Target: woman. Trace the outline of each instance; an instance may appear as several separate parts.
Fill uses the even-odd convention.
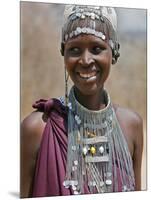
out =
[[[109,95],[104,88],[105,81],[109,76],[111,65],[116,63],[119,56],[119,44],[117,38],[117,29],[116,14],[113,8],[87,6],[72,6],[66,6],[64,14],[64,22],[62,32],[62,36],[61,53],[64,57],[65,70],[66,92],[65,98],[45,100],[41,99],[32,106],[38,110],[29,115],[22,123],[21,144],[21,197],[35,197],[80,194],[141,190],[141,166],[143,142],[142,120],[138,114],[128,109],[124,108],[112,103]],[[69,76],[73,82],[73,86],[68,95],[68,80]]]

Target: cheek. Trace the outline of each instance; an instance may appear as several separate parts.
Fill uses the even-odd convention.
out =
[[[64,57],[64,63],[67,70],[67,71],[71,73],[72,70],[73,72],[75,64],[76,63],[76,59],[69,57]]]
[[[104,59],[106,66],[110,69],[112,62],[112,52],[110,51],[108,52],[107,53],[105,56],[106,59]]]
[[[112,50],[110,48],[109,52],[109,56],[110,66],[112,63]]]
[[[112,55],[109,53],[105,53],[100,60],[101,73],[102,81],[104,82],[107,78],[109,75],[111,67],[112,59]]]
[[[108,52],[106,52],[103,54],[98,58],[100,65],[104,70],[110,68],[112,61],[112,55]]]
[[[109,63],[111,67],[112,61],[112,51],[109,55]]]

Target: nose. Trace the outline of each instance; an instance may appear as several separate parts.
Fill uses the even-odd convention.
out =
[[[80,57],[79,61],[79,65],[80,64],[83,66],[88,66],[92,64],[93,62],[94,64],[94,59],[92,54],[93,53],[89,52],[89,50],[85,50],[85,52],[84,50]]]

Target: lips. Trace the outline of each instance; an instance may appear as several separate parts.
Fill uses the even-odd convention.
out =
[[[93,71],[91,72],[78,72],[79,77],[86,80],[92,80],[96,79],[96,77],[98,73],[98,71]]]
[[[96,77],[96,76],[98,72],[97,71],[94,71],[90,72],[78,72],[78,75],[81,77],[79,78],[88,79],[95,77]]]
[[[83,73],[79,72],[79,76],[82,78],[86,79],[90,78],[94,76],[96,76],[97,72],[95,71],[88,73]]]

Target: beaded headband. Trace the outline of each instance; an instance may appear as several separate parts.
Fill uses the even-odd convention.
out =
[[[104,24],[108,23],[109,28],[112,33],[113,37],[114,38],[109,38],[109,44],[112,50],[113,57],[114,61],[113,64],[114,64],[119,56],[119,45],[117,41],[116,30],[117,32],[117,20],[116,13],[114,9],[115,8],[107,7],[90,6],[74,5],[66,5],[65,8],[64,15],[64,19],[62,31],[62,43],[66,43],[68,39],[74,38],[75,37],[81,34],[90,34],[100,38],[103,40],[106,40],[106,34],[101,31],[97,31],[96,28],[96,22],[100,24]],[[93,24],[93,26],[87,25],[81,27],[81,25],[77,22],[81,21],[82,19],[84,24],[84,20],[91,20]],[[71,24],[75,22],[76,21],[76,27],[74,27],[73,31],[72,29],[68,31],[69,24]]]
[[[65,42],[70,38],[71,40],[72,37],[80,35],[81,33],[90,34],[94,35],[102,39],[103,40],[105,40],[106,37],[105,36],[102,32],[95,31],[95,30],[90,28],[84,27],[83,28],[77,27],[75,31],[73,31],[69,34],[66,34],[65,37]]]

